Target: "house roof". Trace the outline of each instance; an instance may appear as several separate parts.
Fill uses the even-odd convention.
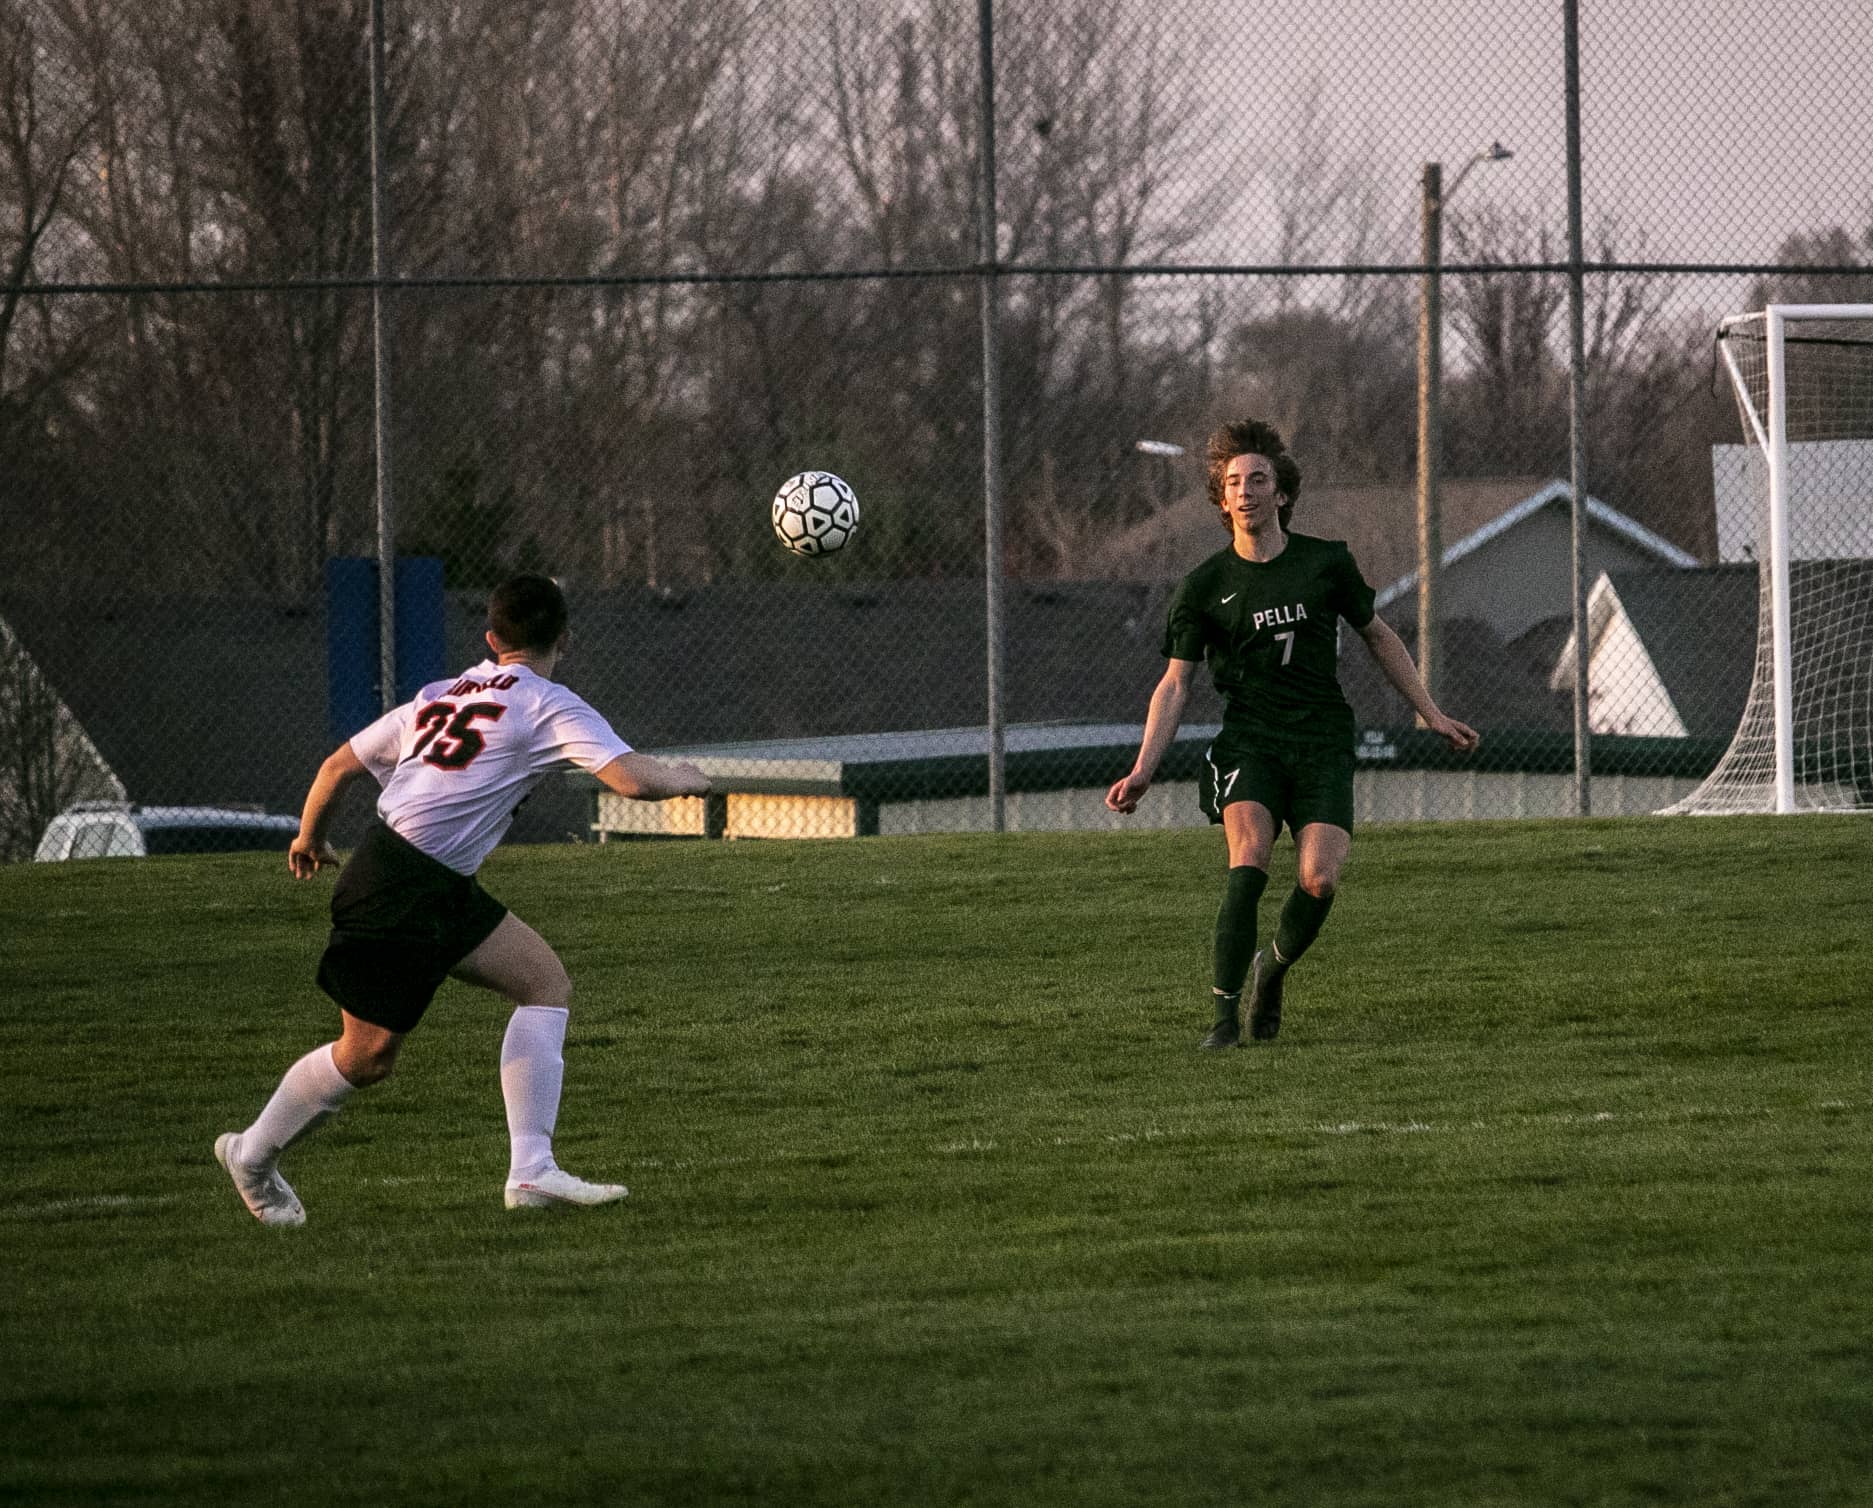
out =
[[[1546,507],[1565,505],[1573,494],[1569,483],[1553,480],[1444,548],[1442,562],[1446,568],[1507,533]],[[1587,500],[1588,520],[1607,529],[1665,565],[1683,569],[1699,566],[1699,559],[1589,494]],[[1385,607],[1416,590],[1418,575],[1414,550],[1410,569],[1378,591],[1377,606]]]

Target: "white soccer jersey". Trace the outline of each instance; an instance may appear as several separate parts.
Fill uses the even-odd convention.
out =
[[[595,772],[632,749],[579,695],[521,665],[485,660],[457,677],[424,685],[413,701],[393,709],[349,739],[352,750],[383,787],[377,806],[379,817],[416,848],[462,874],[473,875],[510,828],[515,810],[549,772],[572,767]]]

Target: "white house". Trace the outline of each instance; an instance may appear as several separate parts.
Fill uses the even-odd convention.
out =
[[[1667,568],[1601,574],[1590,589],[1587,614],[1588,642],[1589,726],[1594,733],[1660,737],[1727,737],[1735,730],[1748,693],[1757,653],[1757,571],[1753,565],[1732,564],[1688,570]],[[1575,646],[1570,631],[1550,674],[1549,687],[1562,692],[1573,685]]]

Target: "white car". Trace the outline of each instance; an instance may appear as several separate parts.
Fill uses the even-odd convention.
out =
[[[296,817],[266,813],[256,808],[189,806],[148,806],[102,801],[76,803],[52,819],[36,847],[36,861],[258,850],[286,851],[300,826]]]

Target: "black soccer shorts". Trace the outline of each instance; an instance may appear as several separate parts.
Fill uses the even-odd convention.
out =
[[[1212,823],[1223,822],[1223,808],[1241,801],[1256,801],[1272,814],[1277,836],[1285,822],[1292,833],[1316,821],[1353,831],[1355,756],[1349,747],[1309,744],[1236,733],[1225,728],[1206,752],[1199,780],[1199,804]]]
[[[381,822],[373,822],[342,871],[332,894],[332,932],[318,969],[317,984],[349,1014],[389,1030],[406,1033],[417,1024],[450,971],[493,933],[509,909],[486,892],[474,877],[462,875],[420,851]]]

